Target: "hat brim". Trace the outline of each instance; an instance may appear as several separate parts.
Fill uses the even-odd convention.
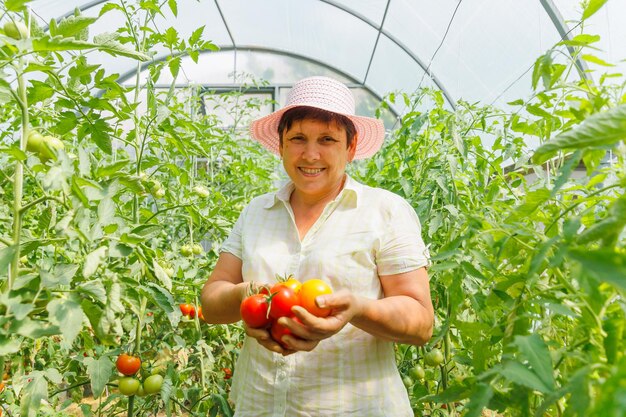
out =
[[[385,132],[384,125],[382,121],[378,119],[362,116],[357,116],[349,114],[338,113],[348,118],[354,123],[358,139],[354,159],[362,159],[367,158],[375,154],[380,148],[384,142]],[[297,107],[302,107],[302,105],[290,105],[253,121],[250,126],[250,133],[253,138],[274,154],[279,155],[279,142],[278,127],[281,117],[287,110]]]

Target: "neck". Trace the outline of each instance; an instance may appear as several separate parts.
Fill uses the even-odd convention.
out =
[[[344,176],[330,192],[320,195],[311,195],[302,193],[295,189],[290,196],[290,202],[292,206],[297,205],[303,208],[314,208],[320,206],[324,206],[337,197],[344,187],[347,176],[345,173]]]

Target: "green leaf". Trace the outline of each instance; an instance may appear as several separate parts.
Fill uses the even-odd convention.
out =
[[[168,5],[174,16],[176,16],[178,15],[177,2],[176,0],[168,0]]]
[[[84,316],[81,306],[76,302],[70,299],[54,299],[46,307],[49,314],[49,318],[50,322],[58,326],[61,330],[61,332],[64,337],[64,343],[67,347],[71,346],[82,327]]]
[[[571,258],[581,264],[583,268],[598,280],[602,282],[607,282],[623,290],[626,290],[626,255],[615,251],[609,248],[592,249],[584,248],[571,248],[568,253]]]
[[[598,35],[580,34],[569,40],[565,40],[559,43],[564,45],[571,46],[587,46],[593,43],[595,43],[601,40],[601,37]]]
[[[66,37],[73,37],[89,27],[93,23],[99,19],[97,17],[77,16],[71,16],[62,20],[58,25],[57,30],[57,34]]]
[[[101,395],[112,374],[113,367],[114,365],[108,357],[103,356],[98,359],[96,359],[89,357],[85,358],[83,362],[87,369],[87,373],[91,381],[91,385],[94,397],[97,398]]]
[[[574,129],[564,132],[537,148],[532,158],[534,164],[540,164],[546,161],[556,153],[561,150],[570,150],[603,147],[612,145],[626,138],[626,103],[601,113],[597,113],[589,117]]]
[[[6,0],[5,2],[5,6],[8,11],[12,11],[17,12],[22,10],[26,4],[34,0]]]
[[[508,380],[516,384],[544,393],[551,393],[551,388],[544,383],[541,378],[538,377],[536,373],[531,370],[520,363],[515,361],[508,361],[502,368],[499,373]]]
[[[154,272],[155,275],[167,290],[171,292],[172,288],[172,282],[170,278],[157,261],[158,260],[154,259],[152,264]]]
[[[96,172],[98,177],[107,177],[112,175],[118,172],[124,168],[129,164],[129,159],[123,159],[104,166],[98,167]]]
[[[14,321],[10,327],[10,331],[16,334],[32,339],[38,339],[44,337],[61,334],[59,327],[52,325],[47,321],[36,321],[27,317],[20,321]]]
[[[113,56],[123,56],[143,61],[149,60],[148,56],[144,54],[127,48],[117,41],[117,35],[108,34],[95,37],[93,42],[89,42],[60,36],[46,36],[32,39],[34,52],[46,52],[76,50],[84,50],[93,49],[108,53]]]
[[[470,396],[470,400],[466,407],[467,413],[463,416],[468,417],[481,417],[483,409],[487,406],[494,394],[493,390],[489,384],[481,383],[476,386],[474,390]]]
[[[589,54],[582,54],[580,57],[586,61],[599,65],[608,67],[612,67],[616,65],[607,62],[593,55]]]
[[[608,0],[590,0],[583,12],[582,19],[582,20],[586,20],[587,19],[597,12],[607,1]]]
[[[8,268],[12,260],[16,250],[16,246],[8,246],[0,249],[0,276],[4,275]]]
[[[51,271],[47,271],[43,270],[40,271],[41,279],[42,284],[43,288],[53,288],[59,286],[66,286],[70,285],[79,267],[78,265],[74,264],[56,264]]]
[[[176,327],[181,317],[180,311],[178,308],[174,309],[173,306],[176,304],[170,292],[155,284],[151,283],[147,283],[143,288],[148,291],[152,299],[167,315],[172,327]]]
[[[93,275],[96,271],[102,262],[106,259],[107,255],[107,246],[101,246],[86,256],[84,265],[83,270],[83,277],[87,278]]]
[[[10,355],[15,353],[19,351],[21,347],[21,340],[15,337],[15,335],[8,336],[0,334],[0,357]]]
[[[532,334],[528,336],[516,336],[513,343],[518,347],[519,351],[528,362],[534,372],[546,387],[548,387],[550,391],[554,391],[555,383],[553,372],[552,362],[549,349],[542,338],[537,334]]]
[[[34,371],[27,376],[29,381],[26,385],[23,390],[20,406],[21,416],[26,417],[34,417],[40,414],[38,412],[42,401],[48,401],[48,383],[42,371]]]
[[[107,295],[106,290],[102,281],[98,280],[91,280],[93,281],[88,281],[80,284],[77,288],[77,290],[84,292],[90,295],[102,304],[106,304],[107,300]]]

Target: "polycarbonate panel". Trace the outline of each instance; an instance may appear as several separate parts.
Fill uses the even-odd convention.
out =
[[[183,57],[181,61],[181,68],[177,80],[178,85],[196,84],[201,85],[231,85],[244,81],[248,83],[265,81],[275,84],[289,85],[302,78],[314,75],[330,76],[346,83],[352,83],[350,79],[327,67],[322,66],[313,62],[282,54],[257,51],[245,51],[223,50],[215,52],[206,52],[200,55],[197,63],[193,62],[190,57]],[[169,71],[163,70],[157,84],[170,84],[174,79]],[[129,77],[124,81],[128,83],[134,83],[134,77]],[[142,80],[148,75],[146,70],[142,74]],[[238,75],[235,78],[235,68]]]
[[[626,25],[624,21],[626,14],[626,0],[613,0],[607,2],[598,12],[585,21],[584,26],[585,33],[600,36],[600,41],[593,44],[598,50],[586,50],[585,53],[590,53],[608,63],[616,65],[613,67],[607,67],[587,62],[588,67],[592,70],[591,75],[597,81],[602,73],[615,73],[626,74]],[[553,0],[569,28],[575,25],[582,15],[582,9],[578,0]],[[575,29],[571,32],[573,36],[580,33],[580,29]]]
[[[377,31],[359,19],[323,2],[316,0],[276,0],[262,1],[230,0],[218,2],[227,20],[237,46],[244,48],[248,46],[266,48],[298,54],[332,66],[356,79],[363,79],[377,35]]]
[[[335,3],[363,17],[378,27],[380,27],[384,15],[385,9],[389,0],[329,0],[329,3]]]
[[[520,2],[516,0],[487,0],[461,3],[456,14],[452,20],[457,1],[443,0],[437,3],[442,7],[432,7],[432,2],[424,0],[392,1],[385,27],[394,37],[405,40],[407,46],[416,53],[433,72],[454,98],[468,100],[490,102],[501,94],[519,77],[526,72],[539,55],[559,39],[556,31],[539,2]],[[524,91],[528,93],[530,84],[522,85]],[[451,20],[452,22],[444,41],[444,35]],[[509,96],[512,92],[510,88],[503,96]],[[440,47],[431,63],[432,58],[441,43]],[[521,91],[514,85],[513,90]]]
[[[424,72],[419,65],[398,46],[385,36],[381,36],[374,57],[368,78],[368,86],[376,86],[374,92],[380,96],[384,96],[388,93],[393,92],[402,91],[410,94],[416,91],[418,87],[426,88],[434,86],[430,78],[424,75]],[[393,108],[396,113],[402,114],[404,110],[404,103],[400,100]]]

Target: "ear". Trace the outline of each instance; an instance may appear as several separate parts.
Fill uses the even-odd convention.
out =
[[[348,162],[352,162],[354,158],[357,146],[358,140],[358,134],[355,133],[355,135],[349,147],[348,148]]]

